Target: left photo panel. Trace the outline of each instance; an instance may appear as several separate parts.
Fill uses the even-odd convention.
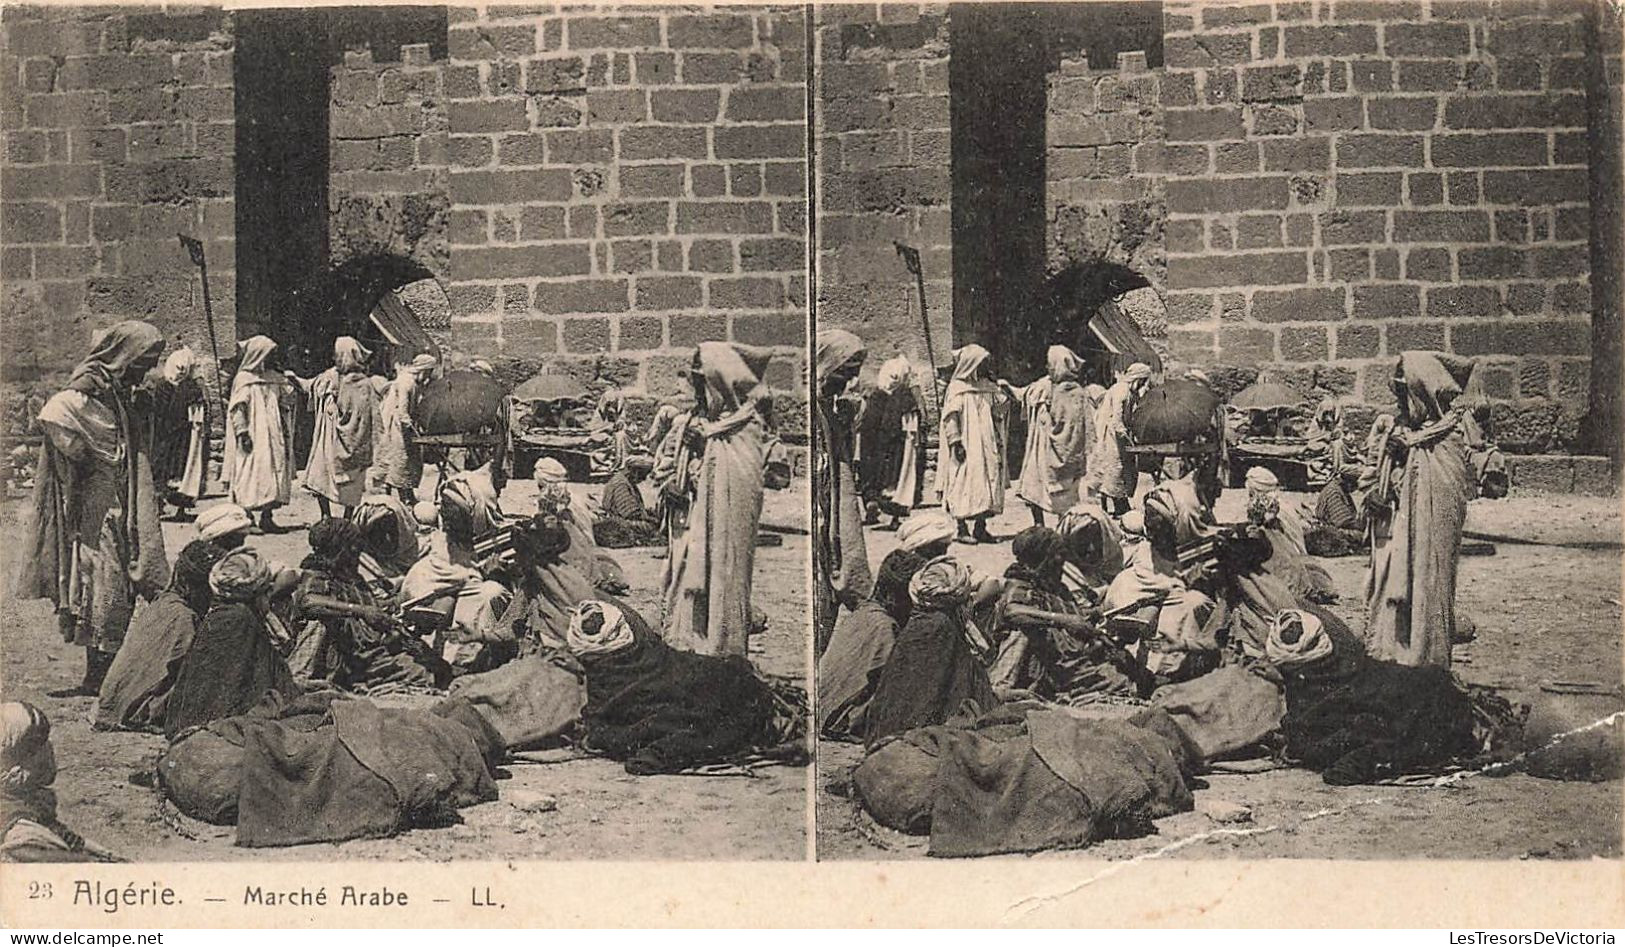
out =
[[[0,70],[4,124],[0,384],[5,410],[3,694],[3,861],[807,860],[810,848],[806,22],[803,7],[417,6],[262,9],[5,5]]]

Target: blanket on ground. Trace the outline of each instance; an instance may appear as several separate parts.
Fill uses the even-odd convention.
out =
[[[1183,753],[1160,710],[1142,711],[1125,720],[1085,719],[1058,709],[1015,711],[1006,708],[966,726],[935,726],[912,730],[876,748],[854,772],[854,787],[866,810],[884,825],[908,832],[930,831],[930,855],[954,857],[1084,847],[1103,839],[1148,834],[1153,820],[1195,807],[1182,773]]]
[[[274,696],[249,712],[182,733],[158,761],[158,780],[164,792],[184,814],[218,824],[237,823],[237,846],[266,847],[389,836],[407,828],[444,825],[456,821],[455,809],[497,798],[491,770],[502,754],[501,741],[468,702],[450,698],[429,711],[389,708],[327,692],[286,701]]]

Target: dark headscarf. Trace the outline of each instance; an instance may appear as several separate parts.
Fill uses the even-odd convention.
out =
[[[1038,569],[1062,554],[1064,542],[1060,534],[1055,530],[1045,527],[1034,526],[1026,529],[1015,537],[1012,544],[1012,551],[1018,563],[1030,569]]]
[[[340,564],[356,562],[362,549],[362,534],[359,526],[346,519],[327,516],[309,527],[308,536],[311,551],[302,564],[302,568],[327,573],[338,571]]]
[[[912,551],[903,549],[897,549],[888,554],[880,564],[871,598],[880,604],[900,623],[905,620],[912,607],[908,589],[910,581],[927,560]]]
[[[199,615],[206,614],[213,597],[209,582],[210,572],[215,564],[227,554],[225,550],[208,541],[200,540],[191,543],[182,549],[174,565],[170,588],[181,596],[192,610]]]

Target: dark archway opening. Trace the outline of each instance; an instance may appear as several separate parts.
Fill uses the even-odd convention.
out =
[[[1162,63],[1162,7],[1160,2],[1103,2],[1091,3],[955,4],[950,15],[951,166],[955,345],[978,341],[990,348],[999,371],[1018,381],[1030,380],[1042,372],[1044,355],[1057,319],[1054,290],[1047,284],[1047,193],[1046,189],[1047,81],[1063,60],[1087,53],[1092,65],[1115,69],[1118,52],[1144,51],[1150,68]]]
[[[353,336],[374,353],[381,353],[388,342],[369,317],[386,294],[409,284],[434,277],[422,264],[404,257],[380,254],[353,258],[308,280],[291,294],[289,324],[282,329],[290,340],[287,344],[289,358],[299,368],[314,371],[321,370],[330,365],[333,341],[340,336]],[[388,371],[387,358],[374,365],[378,371]]]
[[[443,5],[242,10],[235,13],[236,237],[238,338],[266,333],[290,349],[320,348],[302,334],[321,324],[300,294],[328,268],[330,248],[328,215],[330,71],[349,49],[370,48],[375,62],[398,61],[403,44],[429,44],[432,59],[446,58],[448,12]]]

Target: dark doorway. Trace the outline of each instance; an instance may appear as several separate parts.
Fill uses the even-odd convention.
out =
[[[368,48],[376,62],[399,62],[403,44],[429,44],[432,58],[444,60],[447,49],[447,12],[445,7],[396,6],[371,8],[283,9],[243,10],[235,13],[236,205],[237,304],[238,338],[265,333],[292,349],[307,350],[299,335],[312,327],[314,301],[299,298],[305,288],[322,282],[321,276],[330,266],[328,208],[330,68],[342,61],[345,50]]]
[[[1046,286],[1047,208],[1046,180],[1047,80],[1063,60],[1087,52],[1092,66],[1115,69],[1118,51],[1144,51],[1152,69],[1162,61],[1161,2],[1077,3],[955,4],[950,13],[950,57],[954,344],[978,342],[990,348],[997,370],[1018,382],[1037,377],[1055,320],[1051,287]]]
[[[263,333],[283,341],[277,313],[289,304],[290,290],[327,265],[327,216],[329,60],[326,12],[318,10],[272,9],[236,12],[235,91],[236,121],[236,222],[238,339]]]

